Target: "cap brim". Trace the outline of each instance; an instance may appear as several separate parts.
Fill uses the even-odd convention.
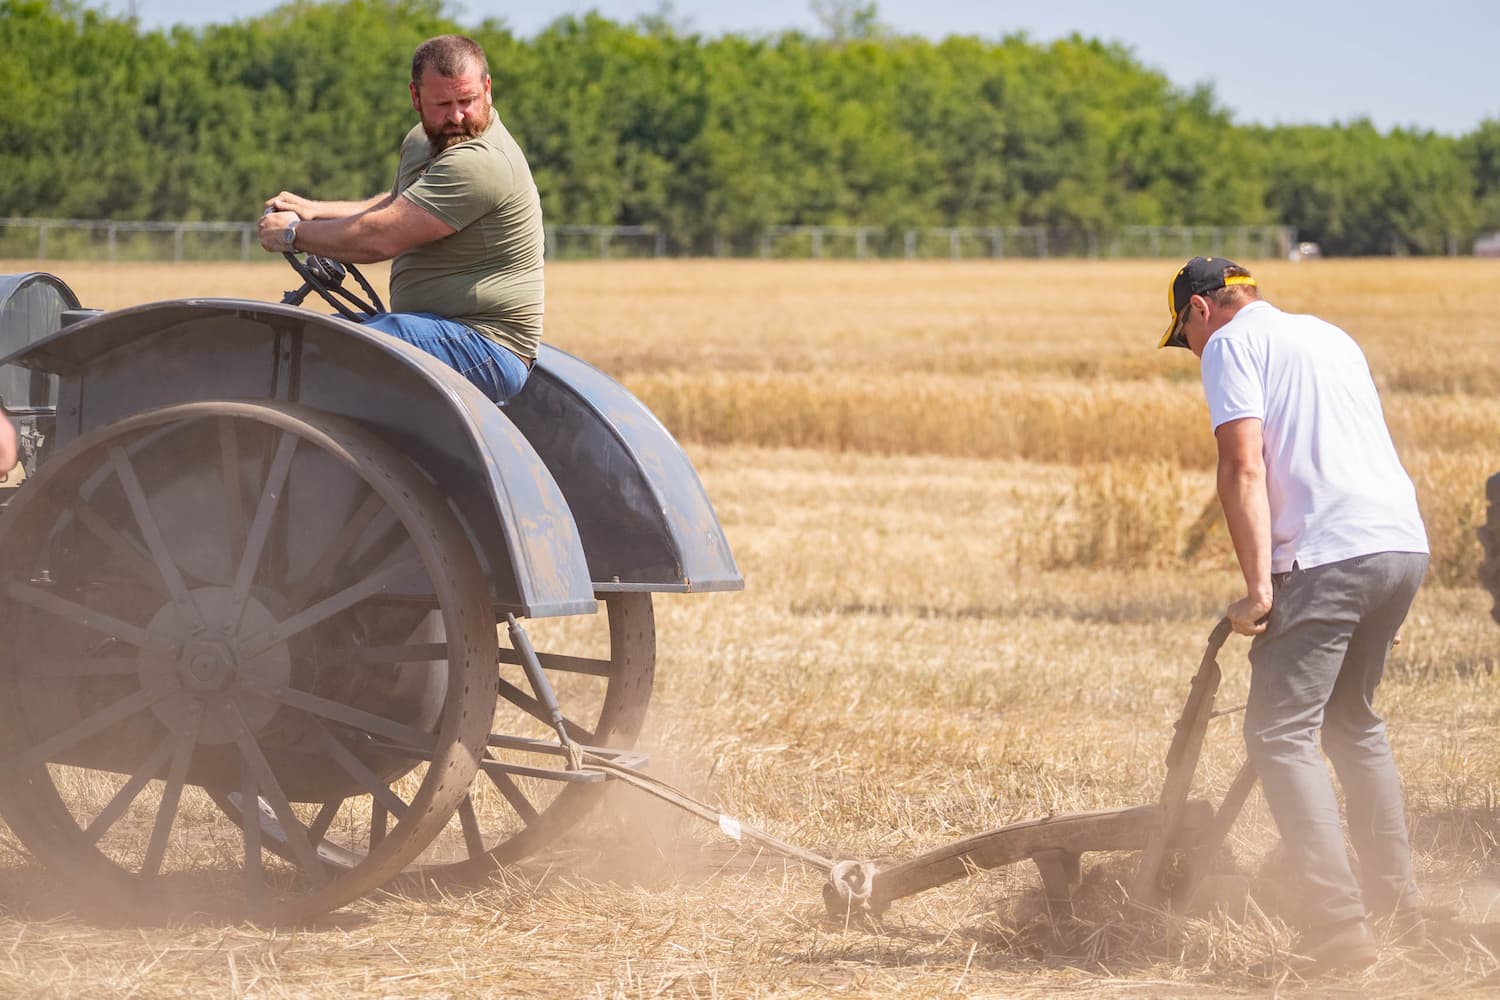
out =
[[[1189,350],[1189,346],[1182,332],[1186,313],[1186,308],[1175,317],[1159,341],[1158,349],[1169,347],[1178,347]]]

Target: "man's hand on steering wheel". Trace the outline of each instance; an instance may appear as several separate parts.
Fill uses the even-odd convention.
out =
[[[293,212],[302,220],[317,218],[313,200],[291,192],[283,191],[266,200],[264,204],[267,209],[279,212]]]
[[[258,235],[261,247],[270,253],[293,251],[291,243],[286,237],[286,233],[301,219],[295,212],[277,210],[269,207],[258,220]]]
[[[315,292],[342,317],[354,322],[363,322],[386,309],[370,283],[354,264],[344,264],[330,258],[307,254],[305,260],[300,258],[289,233],[300,218],[294,211],[279,211],[269,203],[258,224],[259,243],[269,252],[281,252],[291,267],[303,280],[302,287],[284,294],[282,301],[287,304],[300,304],[310,291]],[[345,272],[353,275],[364,292],[363,298],[343,287]]]

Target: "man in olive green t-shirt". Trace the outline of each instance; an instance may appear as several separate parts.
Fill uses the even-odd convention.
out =
[[[539,196],[523,153],[493,111],[490,78],[483,49],[465,36],[445,35],[424,42],[413,55],[410,95],[421,122],[404,139],[393,191],[359,202],[323,202],[283,192],[265,202],[273,210],[259,221],[261,246],[272,252],[299,250],[357,264],[393,258],[390,283],[392,312],[374,317],[365,324],[408,342],[448,363],[498,403],[521,390],[537,352],[542,330],[544,237]]]

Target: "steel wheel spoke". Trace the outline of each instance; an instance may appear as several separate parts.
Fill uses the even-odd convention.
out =
[[[177,738],[160,805],[140,873],[144,878],[153,879],[158,875],[166,851],[168,838],[179,808],[181,795],[187,772],[197,740],[198,729],[195,725],[191,732],[184,733]]]
[[[254,770],[242,755],[240,759],[240,804],[244,865],[244,887],[247,899],[252,909],[259,908],[264,896],[264,868],[262,856],[262,829],[259,791]]]
[[[127,454],[137,454],[169,435],[175,433],[187,424],[182,421],[175,421],[157,428],[131,437],[125,447]],[[81,483],[80,494],[92,496],[100,486],[113,472],[111,465],[102,464]]]
[[[44,763],[57,753],[77,745],[99,732],[165,698],[170,692],[143,688],[105,708],[100,710],[36,745],[18,759],[15,766],[19,769],[25,769]]]
[[[80,497],[73,505],[73,512],[78,521],[108,547],[142,583],[163,594],[169,593],[159,570],[149,555],[134,542],[116,529],[93,507]]]
[[[268,471],[240,561],[231,586],[233,606],[230,616],[231,625],[236,625],[262,557],[280,499],[283,495],[293,456],[300,439],[290,431],[284,431],[281,435]]]
[[[413,559],[392,565],[292,616],[271,629],[248,638],[241,644],[244,655],[257,656],[277,643],[285,641],[384,590],[404,575],[422,569],[420,561]]]
[[[387,830],[387,811],[382,803],[376,801],[371,804],[369,843],[369,849],[372,853],[384,841]]]
[[[327,587],[335,572],[360,538],[379,514],[386,512],[394,522],[394,513],[386,506],[382,497],[371,490],[351,518],[343,525],[315,564],[291,590],[291,599],[294,606],[305,603]]]
[[[27,583],[11,580],[5,588],[9,596],[21,603],[83,627],[120,640],[140,648],[156,640],[170,641],[170,637],[154,635],[146,629],[90,608]]]
[[[221,458],[221,472],[226,507],[225,512],[228,553],[232,561],[234,553],[242,551],[246,536],[246,520],[243,493],[240,479],[238,439],[232,419],[218,418],[218,423]]]
[[[360,665],[382,665],[404,663],[416,663],[448,660],[449,645],[445,642],[432,643],[362,647],[353,651],[353,662]]]
[[[469,860],[477,860],[487,852],[480,830],[477,816],[473,803],[472,795],[467,795],[459,805],[458,812]]]
[[[283,835],[297,862],[314,881],[320,883],[327,880],[322,864],[306,835],[275,775],[243,718],[237,702],[231,699],[226,703],[225,712],[241,755],[242,766],[248,766],[262,794],[270,805],[282,829]]]
[[[502,678],[499,681],[499,695],[552,730],[552,724],[550,715],[540,701]],[[570,738],[586,744],[594,744],[594,734],[565,716],[563,722]]]
[[[148,783],[172,755],[174,748],[174,735],[168,734],[150,753],[125,785],[121,787],[106,805],[95,817],[84,831],[87,841],[92,844],[97,843],[126,810]]]
[[[371,770],[324,726],[319,723],[318,728],[326,749],[335,762],[368,791],[376,801],[399,819],[406,814],[408,806]]]
[[[23,669],[23,675],[27,680],[39,683],[72,681],[80,677],[134,674],[140,670],[141,658],[130,656],[32,661],[26,663]]]
[[[195,622],[201,625],[201,617],[189,596],[179,568],[173,559],[133,466],[123,447],[115,446],[110,449],[110,457],[137,524],[140,529],[156,568],[162,579],[173,602],[191,613]]]
[[[481,765],[482,769],[526,826],[531,826],[539,820],[540,815],[510,775],[498,770],[485,768]],[[485,759],[493,759],[486,752]]]
[[[537,652],[537,658],[543,669],[602,677],[609,677],[613,663],[608,659],[603,659]],[[519,653],[512,649],[501,647],[498,653],[498,662],[519,665],[522,661]]]
[[[346,800],[345,797],[323,804],[313,821],[308,830],[309,838],[315,844],[322,841],[341,807]]]
[[[435,737],[426,731],[329,699],[296,689],[289,689],[272,695],[281,704],[376,735],[384,736],[419,755],[430,754],[435,744]]]

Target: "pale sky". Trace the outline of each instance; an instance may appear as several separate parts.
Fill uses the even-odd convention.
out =
[[[1020,30],[1038,42],[1077,33],[1125,44],[1142,61],[1184,88],[1206,81],[1239,123],[1335,122],[1367,117],[1382,131],[1401,125],[1457,135],[1472,131],[1484,118],[1500,118],[1500,0],[1299,0],[1261,0],[1251,3],[1154,0],[1047,0],[1019,3],[948,0],[884,0],[878,3],[879,20],[899,33],[939,38],[957,33],[995,39]],[[705,0],[677,0],[670,4],[671,20],[698,34],[771,33],[792,28],[815,32],[818,24],[808,0],[756,0],[728,3]],[[503,20],[519,35],[531,36],[559,16],[594,10],[623,23],[664,9],[660,0],[468,0],[448,6],[460,24],[471,25],[491,17]],[[271,10],[280,0],[94,0],[95,5],[117,12],[133,11],[145,27],[222,23]]]

